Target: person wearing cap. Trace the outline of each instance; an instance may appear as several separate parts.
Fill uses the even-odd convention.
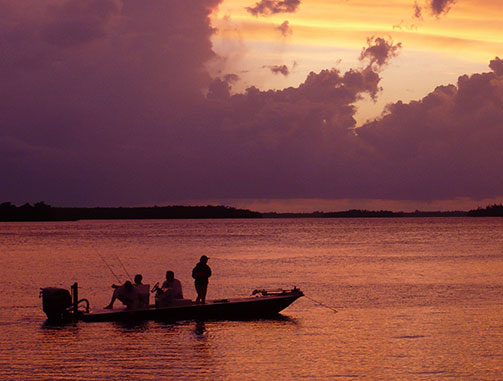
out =
[[[195,287],[197,294],[197,298],[195,302],[198,303],[205,303],[206,296],[207,292],[208,280],[211,275],[211,268],[207,265],[208,257],[204,255],[200,259],[199,263],[195,266],[192,272],[192,276],[195,280]]]

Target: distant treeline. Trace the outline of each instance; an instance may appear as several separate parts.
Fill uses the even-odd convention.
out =
[[[84,220],[119,219],[194,219],[217,218],[261,218],[261,214],[257,212],[223,206],[172,206],[160,207],[156,206],[152,207],[98,207],[92,208],[62,207],[52,207],[43,202],[39,202],[33,205],[27,204],[18,207],[9,202],[0,204],[0,221],[61,221]]]
[[[335,212],[324,212],[302,213],[263,213],[262,216],[266,218],[387,218],[391,217],[395,218],[400,217],[462,217],[467,216],[467,212],[461,211],[454,211],[442,212],[438,211],[428,212],[417,211],[413,212],[395,212],[382,210],[380,211],[374,211],[354,209],[354,210]]]
[[[499,204],[493,204],[495,205],[488,206],[485,208],[479,208],[475,210],[470,210],[467,214],[468,216],[473,217],[502,217],[503,215],[503,205]]]
[[[85,220],[114,219],[209,219],[232,218],[362,218],[417,217],[468,217],[503,216],[503,205],[494,205],[469,211],[427,212],[418,211],[412,212],[372,211],[356,209],[338,212],[286,213],[263,213],[223,206],[185,206],[121,207],[99,207],[89,208],[67,207],[53,207],[43,202],[39,202],[32,205],[28,203],[20,206],[14,205],[10,202],[0,203],[0,221],[62,221]]]

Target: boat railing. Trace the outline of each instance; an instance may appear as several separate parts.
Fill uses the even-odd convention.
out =
[[[90,304],[88,300],[89,299],[84,298],[79,300],[76,302],[76,306],[74,303],[72,306],[68,307],[68,310],[69,312],[80,311],[79,308],[81,303],[85,303],[84,308],[86,313],[89,313],[90,309]]]
[[[266,295],[272,296],[276,296],[288,294],[288,293],[301,292],[295,285],[294,288],[290,290],[280,289],[254,289],[251,295],[253,296],[255,295],[268,296]]]

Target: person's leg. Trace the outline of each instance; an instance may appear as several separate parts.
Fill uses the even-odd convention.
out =
[[[203,297],[203,292],[202,287],[205,285],[195,284],[196,291],[197,293],[197,297],[195,302],[198,303],[199,303],[203,300],[202,295]]]
[[[116,299],[117,299],[118,293],[118,288],[115,288],[115,289],[112,296],[110,303],[106,306],[103,308],[108,309],[113,309],[113,305]]]
[[[206,296],[207,292],[207,286],[209,285],[205,284],[203,285],[201,285],[201,303],[205,303]]]

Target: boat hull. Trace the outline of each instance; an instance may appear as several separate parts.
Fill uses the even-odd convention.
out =
[[[274,317],[304,294],[300,290],[295,289],[290,291],[286,291],[280,294],[264,295],[254,297],[235,299],[227,299],[212,301],[202,304],[197,304],[192,302],[160,308],[151,305],[148,309],[130,310],[122,309],[120,310],[108,310],[92,313],[80,313],[78,319],[87,322],[129,321],[140,320],[153,320],[168,321],[191,320],[244,320],[261,318]]]

